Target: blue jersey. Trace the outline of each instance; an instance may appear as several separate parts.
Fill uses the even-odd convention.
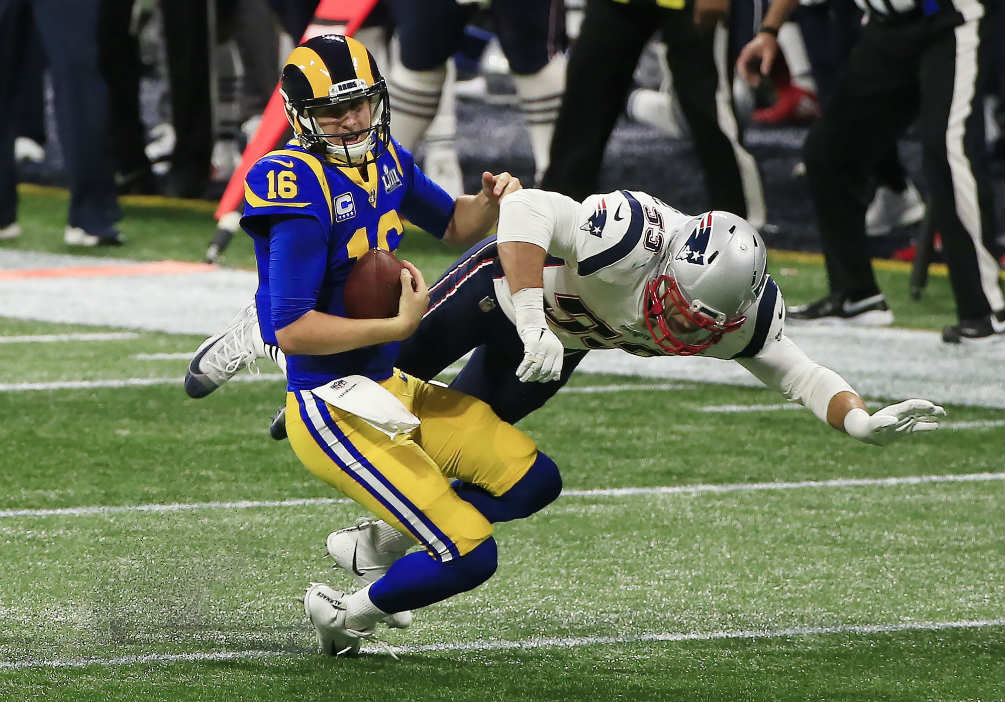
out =
[[[404,218],[441,239],[453,214],[453,199],[423,174],[408,151],[393,141],[377,161],[361,169],[340,166],[308,152],[291,140],[285,148],[265,154],[250,170],[245,181],[245,207],[240,226],[253,238],[259,276],[256,299],[263,338],[268,343],[276,344],[275,332],[311,310],[344,317],[343,285],[355,261],[371,247],[394,252],[402,239]],[[380,381],[390,376],[399,346],[396,342],[324,356],[287,355],[288,389],[311,389],[344,375],[361,374]]]

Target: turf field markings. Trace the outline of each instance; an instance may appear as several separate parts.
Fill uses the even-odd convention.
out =
[[[66,516],[81,516],[139,512],[157,513],[191,511],[195,510],[267,508],[313,506],[326,506],[334,504],[353,503],[347,498],[305,498],[289,500],[186,503],[98,506],[40,509],[24,509],[0,510],[0,518],[21,517]]]
[[[641,391],[668,390],[689,388],[694,386],[683,384],[617,384],[615,385],[577,386],[567,386],[560,389],[559,393],[584,393],[588,394],[595,393],[617,392],[628,391]]]
[[[847,634],[863,635],[987,628],[1005,625],[1005,619],[985,619],[936,622],[908,622],[892,624],[798,627],[771,630],[767,629],[682,633],[658,633],[616,637],[604,636],[534,638],[512,641],[494,640],[422,645],[393,646],[395,652],[404,654],[429,652],[526,650],[548,648],[576,648],[586,646],[656,642],[676,642],[745,639],[765,639]],[[91,666],[117,666],[159,663],[211,662],[254,658],[303,656],[305,652],[293,652],[285,650],[245,650],[175,654],[153,654],[105,659],[98,658],[34,661],[0,661],[0,670],[15,670],[41,668],[77,668]],[[364,652],[375,655],[385,653],[384,648],[365,648]]]
[[[174,275],[186,273],[204,273],[217,270],[216,266],[209,264],[165,260],[153,262],[111,265],[70,266],[50,268],[0,270],[0,281],[45,278],[82,278],[161,275]]]
[[[187,351],[189,352],[167,353],[145,353],[135,354],[130,357],[136,360],[146,360],[150,361],[167,360],[190,360],[194,354],[194,351]]]
[[[986,473],[952,475],[823,480],[819,481],[789,481],[733,484],[705,484],[678,486],[665,486],[630,488],[617,488],[582,490],[562,490],[562,496],[590,497],[595,496],[619,496],[661,494],[703,494],[820,488],[877,487],[940,483],[979,482],[998,480],[1005,480],[1005,473]]]
[[[878,487],[939,483],[982,482],[1005,480],[1005,473],[985,473],[953,475],[824,480],[820,481],[804,481],[640,487],[581,490],[563,490],[561,497],[613,497],[660,494],[703,494],[817,488]],[[14,509],[0,510],[0,518],[98,515],[137,512],[174,512],[210,509],[274,508],[347,504],[352,502],[345,498],[305,498],[292,500],[215,502],[161,504],[93,506],[39,509]]]
[[[979,420],[975,421],[947,422],[941,423],[940,428],[952,430],[977,429],[981,428],[1000,427],[1005,426],[1005,420]]]
[[[715,413],[731,413],[801,409],[805,409],[801,404],[795,403],[774,403],[770,404],[764,404],[742,405],[735,404],[717,405],[709,405],[698,408],[700,412]]]
[[[166,378],[135,378],[80,381],[59,381],[28,383],[0,383],[0,392],[11,392],[45,390],[63,390],[138,387],[171,384],[180,384],[183,380],[179,377],[168,377]],[[256,382],[285,380],[285,376],[278,373],[269,374],[262,373],[257,375],[246,374],[233,377],[230,382]]]
[[[0,343],[40,343],[86,341],[127,340],[137,338],[139,334],[132,332],[109,332],[105,333],[80,333],[58,334],[13,336],[0,336]]]

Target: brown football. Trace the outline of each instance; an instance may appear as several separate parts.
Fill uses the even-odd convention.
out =
[[[371,249],[357,260],[345,282],[343,297],[346,316],[354,318],[385,318],[397,316],[401,290],[400,271],[403,267],[400,261],[390,252],[379,249]]]

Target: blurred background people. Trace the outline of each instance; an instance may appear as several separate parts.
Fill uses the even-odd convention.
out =
[[[788,308],[788,318],[793,321],[890,325],[894,318],[876,281],[866,245],[865,212],[873,194],[871,177],[876,165],[914,121],[918,119],[924,154],[923,165],[930,196],[930,225],[941,234],[959,321],[943,329],[943,340],[950,343],[988,339],[1005,333],[1005,308],[996,256],[987,248],[994,226],[993,199],[986,167],[982,85],[987,65],[982,40],[987,29],[984,5],[978,0],[880,2],[855,0],[868,16],[831,99],[825,104],[822,117],[811,126],[804,147],[807,179],[817,215],[831,292],[816,302]],[[744,48],[738,60],[740,70],[754,82],[767,73],[777,52],[777,30],[799,0],[775,0],[765,17],[762,31]]]
[[[541,186],[580,199],[595,191],[605,148],[632,85],[632,76],[647,41],[660,30],[673,85],[705,179],[707,207],[737,213],[759,229],[765,225],[765,201],[756,161],[741,143],[741,128],[735,116],[732,93],[732,62],[728,60],[729,32],[725,22],[730,9],[728,0],[587,0],[579,35],[570,52],[565,93],[560,108],[551,145],[549,166],[542,179]],[[652,164],[653,168],[675,167],[671,164]]]
[[[64,242],[71,246],[120,245],[122,241],[116,226],[122,215],[116,197],[113,160],[109,149],[107,88],[99,67],[97,31],[100,0],[76,0],[72,3],[53,0],[0,0],[0,105],[5,106],[0,116],[0,237],[11,238],[19,233],[16,218],[17,201],[14,144],[17,128],[17,112],[11,107],[28,43],[35,41],[33,33],[24,31],[26,13],[34,20],[51,75],[56,123],[70,195],[67,223],[64,230]]]

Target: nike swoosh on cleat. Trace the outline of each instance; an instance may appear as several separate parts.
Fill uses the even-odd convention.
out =
[[[352,570],[356,575],[360,577],[364,577],[364,573],[359,570],[357,566],[357,555],[358,543],[354,548],[352,563]]]
[[[882,295],[877,295],[853,302],[845,299],[842,303],[842,312],[847,315],[853,315],[861,312],[871,305],[875,304],[883,299]]]
[[[623,204],[624,203],[619,203],[618,207],[614,215],[614,220],[616,221],[620,221],[624,219],[624,217],[622,216],[618,216],[620,215],[620,211]]]

